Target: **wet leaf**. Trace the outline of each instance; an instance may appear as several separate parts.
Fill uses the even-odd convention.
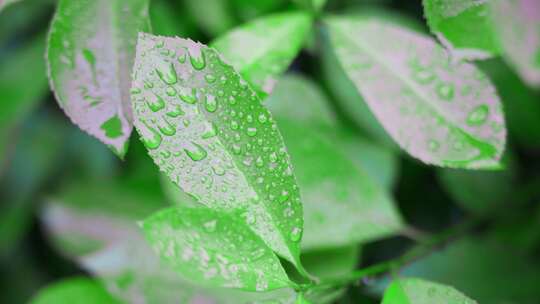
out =
[[[28,303],[33,304],[53,304],[62,303],[85,304],[119,304],[122,303],[112,297],[100,283],[92,279],[84,277],[75,277],[73,278],[65,279],[61,281],[45,287]]]
[[[379,121],[398,144],[410,154],[426,163],[448,167],[473,169],[484,168],[497,168],[506,141],[506,130],[501,107],[494,88],[484,74],[467,62],[451,62],[448,54],[430,38],[425,36],[374,18],[331,18],[327,20],[330,31],[330,36],[341,64]]]
[[[161,169],[187,193],[203,204],[220,211],[240,214],[246,223],[278,254],[298,265],[299,248],[303,225],[299,192],[291,167],[289,157],[276,124],[267,109],[262,106],[258,97],[232,68],[224,63],[216,51],[188,40],[142,34],[139,39],[132,92],[135,121],[135,125],[151,156]],[[293,210],[289,214],[284,210]]]
[[[161,263],[159,258],[150,247],[136,221],[145,217],[158,208],[167,206],[160,196],[149,196],[146,192],[154,192],[117,181],[108,184],[87,182],[71,185],[48,202],[45,206],[42,218],[50,240],[57,251],[79,263],[81,267],[103,281],[109,291],[127,303],[184,303],[195,304],[199,303],[226,304],[248,303],[271,299],[284,303],[289,303],[287,299],[295,298],[292,289],[282,289],[270,292],[246,292],[230,289],[206,288],[178,275],[168,265]],[[103,196],[95,196],[97,189],[101,189]]]
[[[503,55],[512,67],[513,66],[525,82],[534,87],[540,87],[540,2],[535,0],[519,0],[515,1],[501,0],[494,0],[488,2],[490,6],[494,25],[497,32],[497,36],[503,51]]]
[[[82,129],[109,146],[120,158],[126,153],[128,140],[132,129],[132,115],[129,93],[137,32],[148,26],[148,0],[123,1],[117,0],[84,0],[80,1],[60,0],[52,22],[49,35],[47,55],[49,78],[59,104],[70,119]]]
[[[222,55],[225,61],[233,66],[253,88],[263,95],[271,92],[280,74],[286,70],[300,50],[311,28],[311,19],[308,14],[300,12],[287,12],[263,17],[250,22],[235,29],[213,41],[210,46],[216,48]]]
[[[451,55],[455,60],[464,59],[485,59],[490,57],[499,53],[499,48],[494,31],[489,10],[489,1],[483,1],[467,0],[463,1],[447,0],[423,0],[424,14],[432,33],[437,36],[440,42],[450,50]]]
[[[382,304],[421,304],[444,303],[476,304],[477,302],[469,298],[459,291],[452,287],[420,279],[412,278],[398,278],[389,286],[384,295],[382,302]]]
[[[170,264],[172,268],[183,276],[201,284],[211,286],[233,288],[249,291],[264,291],[290,287],[289,279],[281,266],[278,258],[243,222],[225,214],[206,208],[196,208],[174,207],[157,213],[145,220],[142,224],[146,237],[156,252]]]

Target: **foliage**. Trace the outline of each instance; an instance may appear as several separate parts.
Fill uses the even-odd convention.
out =
[[[248,0],[0,0],[0,200],[0,250],[2,302],[11,303],[298,303],[534,303],[538,300],[540,192],[538,152],[540,145],[540,5],[534,0],[448,1]]]

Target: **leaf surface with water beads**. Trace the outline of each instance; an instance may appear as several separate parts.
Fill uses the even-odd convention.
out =
[[[271,92],[278,76],[286,70],[300,50],[311,28],[311,18],[307,13],[299,12],[291,12],[277,14],[257,19],[233,30],[212,42],[210,46],[217,49],[228,63],[232,65],[257,91],[264,95]]]
[[[420,304],[443,303],[478,304],[477,302],[469,298],[454,288],[452,287],[416,278],[398,278],[392,282],[392,283],[385,292],[382,304]]]
[[[48,71],[50,82],[58,102],[69,118],[82,129],[109,146],[120,158],[126,153],[128,140],[132,129],[132,118],[129,92],[137,32],[148,26],[148,0],[123,1],[119,0],[83,0],[79,1],[61,0],[58,5],[57,10],[52,22],[49,35],[47,55]]]
[[[330,36],[340,62],[375,116],[398,144],[411,155],[426,163],[449,167],[474,169],[483,168],[496,168],[503,152],[506,138],[506,129],[499,99],[492,84],[474,65],[464,62],[453,62],[446,51],[428,37],[374,18],[342,18],[334,17],[326,20],[330,30]]]
[[[289,280],[277,257],[270,248],[241,221],[229,215],[207,208],[189,208],[175,207],[158,212],[147,219],[142,223],[142,227],[148,240],[152,246],[177,272],[193,281],[212,286],[234,288],[250,291],[263,291],[284,288],[290,286]]]
[[[264,240],[270,248],[299,267],[299,250],[303,227],[302,210],[298,188],[282,138],[269,111],[261,105],[259,98],[232,68],[224,63],[217,52],[201,44],[178,38],[169,38],[140,34],[134,70],[132,97],[136,127],[151,156],[159,167],[187,193],[192,195],[201,203],[215,209],[236,214],[242,217],[249,227]]]
[[[438,37],[442,44],[450,50],[452,56],[456,59],[485,59],[498,54],[499,50],[489,12],[489,1],[466,0],[462,1],[448,0],[423,0],[424,14],[428,24],[432,33]]]
[[[534,87],[540,87],[540,2],[536,0],[518,0],[514,1],[502,0],[494,0],[489,2],[494,25],[496,29],[498,39],[503,51],[503,55],[506,59],[517,71],[521,76],[525,82]]]

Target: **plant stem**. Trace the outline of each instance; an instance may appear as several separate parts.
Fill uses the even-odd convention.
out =
[[[422,257],[432,252],[438,248],[459,237],[478,225],[481,221],[480,219],[470,218],[443,231],[423,239],[422,243],[412,248],[404,254],[394,259],[383,262],[361,269],[354,271],[347,275],[339,278],[321,281],[321,283],[311,288],[316,289],[323,289],[347,285],[352,282],[355,282],[367,277],[397,271],[403,267],[417,259]]]

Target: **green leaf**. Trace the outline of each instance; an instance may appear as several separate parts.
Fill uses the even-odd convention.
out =
[[[284,144],[275,122],[267,109],[262,106],[258,97],[231,67],[224,63],[216,51],[188,40],[140,34],[137,50],[132,95],[136,127],[151,156],[161,169],[187,193],[193,196],[201,203],[217,210],[241,215],[248,226],[264,240],[271,249],[298,266],[299,249],[303,226],[302,209],[298,189]]]
[[[489,7],[489,1],[484,1],[466,0],[462,1],[448,0],[423,0],[424,14],[432,33],[437,36],[443,45],[448,48],[453,58],[457,60],[462,59],[485,59],[490,57],[499,53],[499,48],[494,31],[490,16]]]
[[[132,118],[129,92],[137,32],[148,26],[148,0],[121,1],[117,0],[84,0],[80,1],[60,0],[50,28],[47,55],[49,78],[59,104],[70,119],[82,129],[106,144],[122,158],[126,152],[128,139],[132,129]]]
[[[230,1],[216,0],[207,0],[203,1],[195,0],[185,0],[184,3],[189,16],[193,18],[198,25],[199,28],[212,37],[223,34],[225,32],[236,25],[238,21],[236,19],[233,13],[232,6],[230,5]]]
[[[517,177],[515,170],[515,164],[506,159],[505,169],[500,171],[472,171],[449,169],[438,169],[437,176],[442,185],[457,204],[469,211],[479,215],[487,215],[500,211],[506,203],[510,208],[511,196],[515,191]]]
[[[421,304],[444,303],[477,304],[477,302],[469,298],[454,288],[449,286],[414,278],[400,278],[393,281],[386,291],[381,304]]]
[[[540,2],[528,0],[518,0],[514,1],[502,0],[494,0],[488,2],[490,6],[494,26],[496,30],[499,42],[503,51],[503,55],[510,65],[514,67],[523,80],[531,86],[540,87],[540,17],[538,13],[540,10]]]
[[[48,236],[57,251],[77,261],[83,269],[100,278],[114,295],[128,303],[140,302],[147,303],[193,303],[204,301],[227,304],[247,303],[260,300],[276,300],[285,303],[287,299],[295,298],[292,289],[282,289],[270,292],[247,292],[230,289],[206,288],[182,278],[167,265],[160,262],[159,258],[149,246],[135,220],[146,216],[155,209],[151,207],[154,203],[158,209],[159,203],[165,201],[159,196],[148,196],[148,182],[144,186],[135,187],[130,183],[115,181],[108,185],[101,183],[96,184],[89,181],[83,183],[72,185],[46,203],[42,217]],[[108,199],[97,197],[93,200],[94,204],[90,206],[93,194],[98,193],[98,189],[108,195]],[[89,186],[88,191],[83,185]],[[132,175],[128,179],[135,179]]]
[[[299,294],[296,299],[295,302],[295,304],[311,304],[311,302],[306,299],[303,294]]]
[[[310,126],[327,126],[328,136],[337,137],[335,146],[361,170],[365,170],[368,175],[377,181],[387,189],[391,187],[396,176],[397,158],[394,152],[387,148],[373,144],[357,134],[357,130],[341,124],[337,120],[336,115],[330,107],[331,103],[315,83],[300,75],[292,73],[284,75],[277,84],[273,92],[265,101],[271,112],[280,119],[292,120]]]
[[[112,297],[100,283],[92,279],[84,277],[74,277],[54,283],[42,289],[29,303],[32,304],[54,304],[61,303],[84,304],[119,304],[122,303]]]
[[[231,31],[212,42],[210,46],[215,48],[222,54],[224,59],[235,68],[252,87],[264,96],[264,93],[270,93],[280,74],[284,72],[299,52],[311,28],[311,18],[308,14],[301,12],[290,12],[272,15],[254,20]]]
[[[233,288],[250,291],[263,291],[289,287],[290,282],[277,257],[243,222],[231,216],[206,208],[188,208],[176,207],[159,212],[146,219],[142,224],[146,237],[156,251],[178,272],[183,276],[202,285]]]
[[[313,126],[306,126],[302,124],[280,119],[276,116],[292,159],[304,203],[304,235],[301,248],[309,249],[334,247],[375,240],[395,234],[402,226],[402,221],[390,196],[383,190],[381,186],[342,154],[337,143],[337,138],[317,129]]]
[[[22,121],[41,101],[47,90],[47,81],[43,56],[45,48],[45,39],[44,35],[39,35],[13,52],[2,56],[0,63],[0,102],[1,106],[0,115],[0,173],[9,146],[15,139],[12,135],[14,130]]]
[[[267,99],[266,103],[274,115],[279,125],[289,151],[301,191],[304,204],[304,235],[302,243],[302,249],[331,248],[378,239],[392,234],[401,228],[402,222],[391,198],[375,180],[363,170],[360,164],[352,162],[343,151],[347,149],[342,142],[334,124],[326,123],[331,115],[324,110],[325,103],[317,104],[318,99],[306,98],[298,98],[298,96],[310,97],[301,91],[293,90],[288,97],[279,92]],[[297,108],[292,114],[292,104]],[[286,209],[285,213],[293,212]],[[289,77],[282,80],[287,81]]]
[[[486,77],[470,63],[462,62],[452,62],[447,53],[430,38],[423,35],[374,18],[331,18],[326,21],[329,27],[331,40],[341,64],[379,121],[398,144],[410,154],[426,163],[448,167],[473,169],[482,168],[497,168],[506,141],[506,130],[501,107],[494,88]]]
[[[455,242],[443,249],[417,261],[406,267],[400,274],[404,276],[413,276],[453,286],[481,303],[535,303],[540,295],[539,285],[540,281],[538,274],[540,270],[540,265],[527,257],[519,254],[507,243],[483,238],[469,237]]]
[[[301,7],[305,9],[310,10],[314,12],[318,12],[322,10],[325,5],[327,1],[328,0],[293,0],[293,2],[295,2]]]

